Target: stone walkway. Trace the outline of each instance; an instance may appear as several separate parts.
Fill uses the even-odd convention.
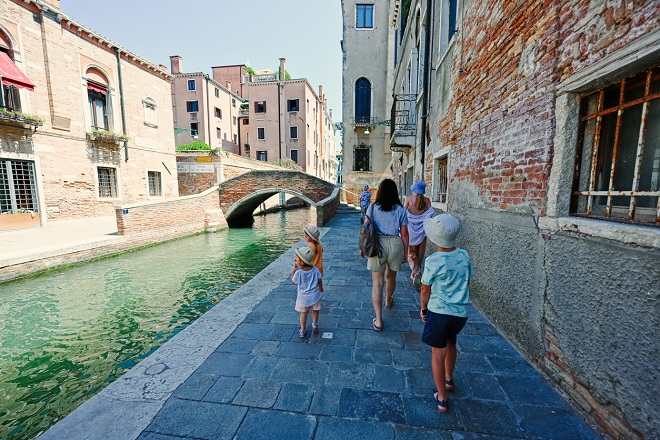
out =
[[[450,395],[450,410],[444,416],[437,411],[432,394],[433,383],[430,367],[430,349],[420,341],[422,325],[418,315],[420,297],[413,289],[407,268],[399,274],[395,308],[384,311],[384,332],[373,332],[370,277],[365,260],[358,258],[357,237],[359,215],[339,215],[330,223],[323,239],[326,298],[320,317],[320,334],[298,339],[298,314],[294,310],[296,288],[288,279],[294,256],[291,250],[280,260],[277,271],[268,273],[250,287],[256,299],[246,311],[233,313],[234,325],[223,336],[203,329],[213,327],[213,313],[233,307],[231,301],[225,300],[181,334],[198,335],[178,344],[174,339],[153,354],[162,359],[149,363],[150,357],[104,391],[45,434],[44,438],[100,438],[114,432],[113,438],[137,438],[141,440],[192,439],[476,439],[480,438],[599,439],[598,435],[476,309],[471,310],[469,321],[458,339],[459,356],[455,376],[456,392]],[[118,388],[142,389],[143,396],[151,385],[134,382],[140,374],[146,378],[156,365],[167,365],[168,371],[176,371],[176,359],[191,363],[185,371],[175,373],[167,393],[167,377],[160,381],[164,391],[151,393],[150,402],[160,401],[145,411],[137,410],[137,399],[120,402]],[[194,361],[198,347],[190,348],[196,339],[198,345],[211,347]],[[120,430],[121,423],[134,424],[133,435]],[[125,406],[124,415],[117,412],[120,405]],[[237,298],[250,298],[250,294],[241,293]]]

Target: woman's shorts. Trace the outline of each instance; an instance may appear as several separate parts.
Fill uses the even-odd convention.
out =
[[[299,305],[296,301],[295,310],[302,313],[307,312],[309,312],[313,310],[321,310],[322,306],[322,300],[319,300],[319,301],[311,306],[307,306],[307,307]]]
[[[461,317],[450,315],[435,313],[429,310],[427,316],[425,326],[423,331],[422,340],[426,344],[436,348],[445,348],[447,344],[456,345],[457,336],[463,328],[467,320],[467,317]]]
[[[392,271],[399,272],[404,258],[404,250],[402,238],[399,236],[385,236],[381,235],[379,238],[381,249],[381,257],[370,257],[367,263],[367,267],[369,271],[384,272],[388,266]]]

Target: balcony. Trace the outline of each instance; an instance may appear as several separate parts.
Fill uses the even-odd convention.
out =
[[[351,120],[351,124],[353,128],[354,129],[358,127],[368,127],[374,125],[375,121],[375,118],[369,117],[357,116],[359,117],[352,117]]]
[[[408,153],[415,146],[416,134],[416,107],[417,95],[413,94],[400,94],[395,96],[391,111],[391,122],[390,145],[392,151]]]
[[[104,143],[112,143],[117,145],[121,142],[129,141],[129,137],[127,135],[110,131],[100,129],[96,129],[91,132],[87,132],[87,138],[91,141],[96,141]]]

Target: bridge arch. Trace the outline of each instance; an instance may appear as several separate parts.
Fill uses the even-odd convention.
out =
[[[339,190],[331,183],[299,171],[289,170],[252,170],[221,183],[219,187],[220,206],[224,213],[228,224],[232,226],[247,226],[253,223],[252,213],[259,205],[272,196],[282,192],[297,196],[317,209],[317,226],[323,226],[334,216],[339,202]]]

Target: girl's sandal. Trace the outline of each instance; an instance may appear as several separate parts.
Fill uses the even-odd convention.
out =
[[[439,412],[443,414],[447,413],[448,409],[448,400],[444,400],[444,401],[438,399],[438,393],[435,393],[434,396],[435,401]]]
[[[453,378],[445,381],[445,389],[449,392],[453,392],[455,389]]]

